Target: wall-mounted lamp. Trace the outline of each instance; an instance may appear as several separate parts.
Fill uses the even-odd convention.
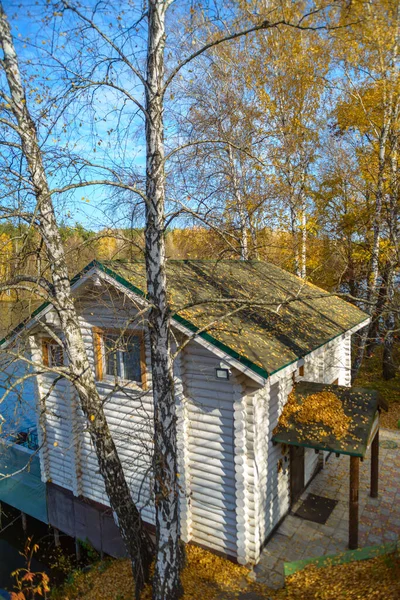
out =
[[[216,378],[228,380],[229,378],[230,373],[228,368],[218,367],[220,368],[216,368]]]

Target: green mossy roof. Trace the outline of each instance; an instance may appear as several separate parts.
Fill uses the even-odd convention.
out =
[[[272,264],[260,261],[206,260],[168,260],[167,265],[167,276],[171,306],[176,318],[194,330],[209,326],[202,336],[225,349],[230,354],[260,374],[267,376],[302,357],[346,331],[366,320],[368,315],[353,305],[315,286]],[[128,284],[134,291],[146,292],[145,266],[143,262],[110,261],[96,264],[124,284]]]
[[[304,356],[367,319],[368,315],[353,305],[321,289],[270,263],[260,261],[210,260],[167,260],[167,278],[171,305],[175,320],[179,321],[192,331],[207,329],[198,334],[258,374],[266,377]],[[143,261],[130,262],[118,261],[93,261],[71,280],[71,284],[75,283],[93,267],[98,267],[129,289],[142,296],[146,295],[145,265]],[[20,311],[19,325],[1,341],[0,346],[11,335],[18,332],[36,315],[49,304],[45,302],[23,321],[24,311]]]

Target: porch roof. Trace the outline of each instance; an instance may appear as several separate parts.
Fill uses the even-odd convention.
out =
[[[296,384],[289,399],[290,409],[285,412],[285,418],[281,417],[273,433],[272,442],[305,447],[363,458],[378,425],[378,411],[380,404],[378,392],[370,389],[358,387],[347,388],[347,387],[310,382],[301,382]],[[333,428],[327,424],[323,415],[324,407],[319,414],[318,397],[314,396],[316,400],[310,414],[310,409],[307,416],[311,419],[305,419],[303,414],[299,413],[301,407],[309,396],[327,392],[333,393],[340,402],[344,414],[343,419],[344,425],[339,434],[335,434]],[[322,405],[325,398],[321,395]],[[332,414],[328,415],[332,419]]]

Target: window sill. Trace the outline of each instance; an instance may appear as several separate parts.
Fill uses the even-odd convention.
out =
[[[118,383],[115,379],[109,378],[105,378],[101,380],[96,380],[96,384],[102,387],[109,389],[114,389],[118,386],[120,388],[126,388],[137,391],[141,392],[148,391],[143,386],[143,384],[137,382],[126,380],[118,380]]]

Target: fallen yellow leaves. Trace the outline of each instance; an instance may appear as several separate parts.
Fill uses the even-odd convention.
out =
[[[131,566],[129,560],[114,560],[110,559],[102,562],[94,566],[88,573],[78,572],[74,573],[72,583],[65,585],[61,591],[53,592],[51,597],[57,600],[117,600],[126,600],[134,598],[134,587]]]
[[[223,598],[235,598],[245,587],[247,591],[256,590],[260,598],[268,598],[271,593],[270,589],[251,582],[248,578],[249,573],[248,569],[193,545],[188,545],[186,549],[187,563],[182,575],[182,581],[184,589],[183,600],[219,600]],[[93,567],[89,573],[77,573],[72,584],[65,586],[61,594],[57,594],[53,597],[58,600],[131,600],[133,596],[133,582],[130,562],[126,560],[109,560]],[[142,595],[143,600],[151,600],[151,590],[148,586],[144,591]]]
[[[330,433],[334,435],[336,439],[342,439],[347,435],[351,422],[351,418],[346,415],[341,402],[334,392],[326,391],[311,394],[298,400],[293,390],[288,396],[288,400],[279,419],[278,427],[288,427],[292,417],[294,417],[297,423],[302,423],[310,425],[322,425],[316,432],[320,438],[326,436]]]
[[[285,588],[277,591],[249,581],[247,569],[190,544],[187,548],[187,565],[182,574],[184,590],[183,600],[230,600],[238,597],[240,593],[254,592],[254,598],[276,600],[398,600],[400,596],[400,556],[398,552],[368,560],[358,561],[340,565],[320,568],[312,565],[287,578]],[[75,574],[73,583],[66,586],[63,591],[51,595],[56,600],[132,600],[134,590],[130,562],[126,560],[110,560],[95,565],[90,572]],[[143,600],[151,600],[151,589],[147,588],[143,594]]]
[[[380,417],[381,425],[384,428],[399,430],[400,428],[400,403],[392,402],[389,406],[389,412],[382,412]]]
[[[287,584],[286,589],[279,592],[273,596],[274,600],[398,600],[400,596],[400,554],[396,553],[368,560],[358,561],[346,564],[321,568],[311,566],[287,578]]]
[[[222,593],[232,593],[241,591],[249,573],[248,569],[209,552],[196,546],[190,545],[186,547],[187,559],[187,565],[182,574],[182,581],[184,589],[184,600],[210,600],[216,598]],[[151,600],[151,590],[147,589],[143,595],[143,600]]]

